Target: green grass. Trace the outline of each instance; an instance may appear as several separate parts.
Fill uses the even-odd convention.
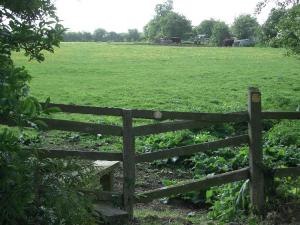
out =
[[[122,45],[91,43],[62,43],[60,48],[56,50],[54,54],[46,54],[46,61],[40,64],[36,62],[28,62],[20,53],[14,56],[18,65],[24,65],[33,76],[31,84],[32,94],[42,100],[51,95],[52,102],[114,107],[155,109],[164,110],[193,111],[204,111],[213,112],[245,110],[247,102],[247,87],[256,86],[260,88],[263,94],[263,108],[270,110],[296,110],[300,102],[300,63],[298,59],[284,56],[285,51],[281,49],[259,48],[204,48],[126,45]]]

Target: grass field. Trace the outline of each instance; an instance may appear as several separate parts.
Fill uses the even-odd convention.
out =
[[[116,107],[188,111],[228,111],[245,110],[247,90],[248,86],[256,86],[260,88],[263,94],[263,108],[273,110],[295,110],[300,103],[300,64],[298,59],[284,56],[285,50],[265,48],[202,48],[180,47],[154,46],[126,45],[90,43],[62,43],[60,48],[53,54],[46,54],[46,61],[40,64],[36,62],[28,62],[20,53],[14,56],[18,65],[24,65],[34,77],[31,83],[32,94],[42,100],[51,95],[52,102],[59,103]]]

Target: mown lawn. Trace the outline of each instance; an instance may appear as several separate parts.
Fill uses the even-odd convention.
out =
[[[28,62],[20,53],[14,56],[18,65],[24,65],[34,77],[31,83],[32,94],[42,100],[51,95],[52,102],[115,107],[156,109],[165,110],[194,111],[233,111],[246,109],[247,86],[256,86],[260,88],[263,94],[263,108],[270,110],[295,110],[300,102],[300,63],[299,59],[284,56],[285,51],[281,49],[259,48],[204,48],[128,45],[89,43],[62,43],[60,48],[53,54],[46,54],[46,61],[40,64],[36,62]]]

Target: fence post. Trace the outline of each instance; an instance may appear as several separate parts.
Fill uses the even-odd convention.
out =
[[[124,209],[128,212],[129,218],[131,221],[133,218],[133,208],[135,188],[135,138],[133,134],[133,123],[132,114],[131,110],[123,110],[123,201]]]
[[[261,104],[261,95],[260,91],[256,88],[250,87],[248,93],[248,105],[249,121],[248,125],[249,131],[249,156],[250,178],[250,197],[251,203],[255,213],[262,214],[264,210],[264,205],[265,201],[264,196],[264,185],[263,162],[262,137],[262,127]]]

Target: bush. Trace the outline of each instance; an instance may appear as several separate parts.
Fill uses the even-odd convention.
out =
[[[295,54],[300,54],[300,5],[297,5],[290,9],[289,9],[282,19],[280,20],[279,24],[279,28],[280,32],[278,37],[280,42],[288,49],[290,53]]]
[[[273,146],[280,145],[288,146],[293,145],[300,147],[300,135],[299,137],[300,129],[300,121],[283,121],[277,124],[272,128],[270,130],[265,136],[267,143],[268,144]]]
[[[91,212],[92,199],[75,189],[88,187],[95,181],[95,174],[90,163],[73,160],[59,160],[49,159],[39,160],[35,151],[20,148],[19,141],[19,136],[5,128],[0,134],[0,191],[0,224],[6,225],[25,224],[47,224],[51,225],[62,224],[83,225],[94,224],[94,219]]]

